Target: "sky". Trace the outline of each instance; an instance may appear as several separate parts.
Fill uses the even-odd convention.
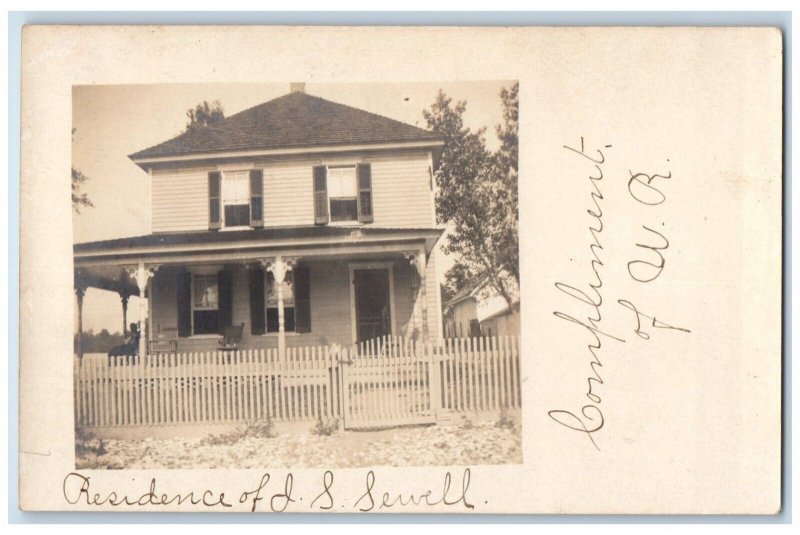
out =
[[[156,85],[78,86],[73,87],[73,165],[90,179],[81,187],[95,206],[81,209],[81,214],[73,214],[73,243],[150,234],[149,176],[131,161],[127,155],[167,140],[181,133],[186,125],[186,111],[202,101],[219,100],[227,116],[289,93],[289,82],[278,84],[160,84]],[[494,150],[499,145],[493,128],[502,122],[501,88],[511,86],[512,81],[481,81],[477,82],[386,84],[306,84],[306,93],[375,113],[424,128],[426,124],[422,114],[434,101],[440,88],[455,101],[466,100],[465,125],[473,129],[487,127],[486,138],[488,148]],[[84,329],[118,331],[123,323],[121,306],[118,294],[90,288],[84,298],[83,313]],[[128,308],[129,321],[137,320],[138,298],[132,298]],[[445,268],[438,270],[441,277],[452,259],[437,253],[437,259]]]

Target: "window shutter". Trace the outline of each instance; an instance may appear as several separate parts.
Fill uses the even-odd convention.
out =
[[[224,335],[224,328],[233,325],[232,316],[233,294],[232,281],[233,281],[232,272],[229,270],[223,270],[218,273],[218,286],[219,328],[219,333]]]
[[[328,224],[328,219],[327,181],[327,170],[326,166],[315,166],[313,169],[314,204],[315,224]]]
[[[357,166],[358,184],[358,189],[359,193],[358,200],[358,207],[359,221],[363,223],[369,223],[373,221],[373,212],[371,188],[371,164],[360,164]]]
[[[255,227],[263,227],[264,223],[263,218],[263,170],[259,169],[250,170],[250,226]]]
[[[306,266],[299,266],[294,269],[295,313],[295,331],[299,333],[306,333],[311,332],[311,312],[310,289],[310,269]]]
[[[179,337],[187,337],[191,336],[192,327],[191,310],[191,274],[187,271],[183,270],[177,273],[176,287],[177,301],[178,329],[178,333]]]
[[[250,267],[249,272],[250,320],[251,326],[251,334],[256,335],[260,335],[266,332],[265,290],[265,273],[263,269],[259,267]]]
[[[217,171],[208,173],[209,205],[209,229],[214,230],[221,228],[221,204],[220,200],[221,192],[221,173]]]

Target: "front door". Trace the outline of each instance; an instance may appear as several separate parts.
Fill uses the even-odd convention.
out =
[[[354,277],[354,289],[356,313],[357,341],[360,342],[392,334],[391,321],[389,269],[356,269],[353,271]]]

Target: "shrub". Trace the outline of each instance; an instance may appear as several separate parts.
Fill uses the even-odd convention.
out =
[[[339,424],[338,418],[334,418],[327,421],[328,422],[324,422],[320,416],[315,426],[311,430],[312,434],[323,436],[329,436],[338,430]]]
[[[98,438],[90,431],[86,428],[82,420],[75,423],[75,451],[76,457],[82,457],[91,454],[98,456],[105,455],[107,452],[104,441]]]
[[[200,444],[202,446],[208,446],[231,445],[237,443],[242,437],[237,431],[216,435],[210,434],[201,439]]]
[[[217,435],[208,435],[199,441],[201,446],[233,445],[246,438],[272,438],[274,435],[274,425],[270,417],[245,421],[233,431]]]
[[[245,421],[243,425],[236,430],[240,434],[241,438],[246,438],[250,437],[257,438],[272,438],[274,435],[274,423],[268,415],[267,417],[253,420]]]

